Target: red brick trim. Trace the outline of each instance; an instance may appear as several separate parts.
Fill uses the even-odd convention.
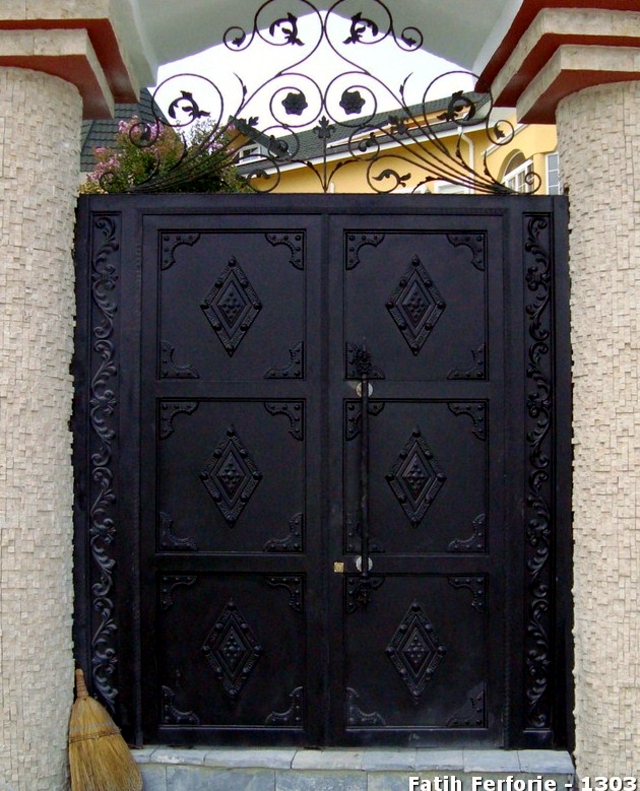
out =
[[[537,98],[534,106],[518,119],[523,123],[532,124],[536,123],[551,124],[556,123],[556,109],[559,102],[564,98],[585,88],[603,84],[640,80],[640,73],[596,70],[590,71],[583,70],[575,71],[566,70],[561,72],[545,92]]]
[[[505,87],[494,98],[498,105],[509,106],[515,106],[522,93],[530,83],[552,57],[561,45],[624,47],[640,47],[640,37],[627,36],[623,37],[608,36],[566,35],[554,33],[543,35],[524,60],[517,72]],[[595,73],[590,72],[585,74],[586,80],[591,79],[586,75]],[[636,76],[629,79],[637,79]]]
[[[111,108],[104,94],[104,87],[98,80],[92,66],[87,58],[83,55],[61,56],[45,56],[32,55],[28,56],[0,56],[0,67],[11,67],[29,69],[58,77],[77,86],[83,101],[83,119],[102,119],[113,118]]]
[[[524,34],[540,11],[544,9],[559,9],[563,8],[588,9],[600,9],[614,11],[639,12],[640,8],[638,0],[524,0],[508,32],[483,70],[480,76],[484,83],[490,85],[504,66]],[[619,43],[615,46],[628,46],[628,44]],[[561,43],[576,43],[564,41]],[[606,43],[599,40],[598,43]]]
[[[138,101],[137,88],[131,83],[127,68],[121,54],[120,45],[110,20],[105,18],[99,19],[62,19],[14,20],[0,19],[0,30],[31,30],[82,29],[87,30],[92,45],[104,72],[116,103],[134,103]],[[53,73],[77,85],[86,102],[90,94],[83,93],[83,86],[89,87],[85,76],[81,86],[74,77],[83,77],[83,70],[71,63],[72,69],[68,76],[61,72],[61,68],[53,67],[42,69],[35,62],[48,60],[48,58],[27,58],[32,64],[8,63],[2,58],[2,65],[18,66]],[[89,115],[93,118],[110,117],[110,115]],[[59,58],[60,61],[75,61],[75,58]],[[12,60],[24,60],[19,57]]]

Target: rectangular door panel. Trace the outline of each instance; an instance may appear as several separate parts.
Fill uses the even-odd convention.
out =
[[[486,536],[489,524],[489,474],[488,403],[483,400],[436,400],[424,401],[376,400],[374,395],[370,403],[369,428],[369,492],[370,526],[375,552],[414,554],[454,552],[463,549],[462,543],[475,534],[477,540],[465,548],[469,551],[483,552],[487,550]],[[357,551],[357,539],[354,534],[360,500],[360,472],[361,432],[352,429],[347,435],[344,449],[346,552]],[[359,401],[346,400],[345,415],[356,415],[362,411]],[[374,393],[379,383],[373,382]]]
[[[159,379],[192,379],[214,382],[237,381],[262,381],[266,378],[281,378],[284,372],[294,379],[304,378],[303,352],[306,338],[306,287],[305,250],[307,238],[305,230],[243,231],[161,232],[163,254],[160,269],[158,301],[158,353]]]
[[[389,230],[383,219],[377,227],[373,218],[369,227],[379,232],[356,233],[351,228],[343,231],[345,241],[344,290],[344,344],[361,344],[363,337],[374,355],[374,377],[394,381],[433,381],[463,379],[483,380],[487,377],[489,335],[488,326],[488,234],[486,230],[471,234],[426,232],[417,229]],[[495,233],[491,239],[492,245],[499,241]],[[347,379],[351,378],[347,359]]]
[[[480,573],[438,574],[386,575],[366,608],[350,608],[347,580],[344,635],[346,654],[344,711],[346,731],[354,736],[358,734],[415,731],[414,743],[428,743],[430,732],[468,728],[486,734],[491,719],[487,696],[497,701],[496,691],[489,681],[487,646],[490,640],[487,610],[489,591],[486,576]]]
[[[288,538],[288,550],[302,552],[304,545],[304,528],[308,518],[306,495],[307,469],[305,455],[305,401],[301,399],[288,400],[204,399],[181,400],[163,399],[158,402],[159,438],[157,448],[158,551],[188,550],[205,552],[246,553],[277,551]]]
[[[156,690],[160,730],[179,733],[181,728],[192,730],[249,728],[263,731],[284,729],[303,732],[306,716],[307,661],[304,575],[200,573],[186,574],[165,572],[158,576],[158,686]]]

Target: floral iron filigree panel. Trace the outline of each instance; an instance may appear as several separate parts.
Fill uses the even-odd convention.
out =
[[[233,25],[225,33],[224,46],[239,57],[231,71],[212,61],[210,74],[180,74],[167,79],[154,89],[155,124],[134,123],[128,133],[136,145],[152,150],[165,122],[180,132],[185,144],[182,157],[168,170],[158,167],[143,184],[131,187],[131,191],[162,192],[201,178],[208,166],[238,161],[240,174],[254,192],[268,192],[278,188],[283,170],[298,167],[312,171],[318,191],[335,191],[335,174],[358,163],[359,192],[423,191],[430,182],[445,182],[475,193],[509,193],[484,162],[476,169],[463,133],[483,128],[491,146],[509,144],[516,130],[505,120],[494,120],[492,95],[476,76],[463,71],[451,71],[421,85],[415,54],[423,48],[423,34],[414,26],[396,29],[391,9],[380,0],[338,0],[325,12],[308,0],[266,0],[257,11],[250,26]],[[395,86],[384,81],[390,46],[394,63],[406,65],[405,77]],[[526,178],[529,192],[537,191],[541,180],[533,173]],[[251,156],[240,160],[239,151],[251,144]],[[339,63],[338,73],[327,69],[328,60]],[[215,148],[220,154],[213,158],[204,156]],[[105,172],[102,178],[108,180],[115,175]],[[376,68],[365,66],[374,60]]]

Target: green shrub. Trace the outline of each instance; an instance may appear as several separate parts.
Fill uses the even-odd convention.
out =
[[[188,138],[183,137],[173,128],[158,121],[152,125],[142,124],[135,115],[130,121],[120,121],[114,148],[101,147],[94,150],[96,161],[95,168],[81,188],[81,193],[174,192],[237,192],[250,191],[244,180],[238,175],[234,162],[239,136],[233,125],[222,129],[201,121],[196,124]]]

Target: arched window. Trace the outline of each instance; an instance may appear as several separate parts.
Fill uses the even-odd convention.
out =
[[[532,185],[528,178],[533,171],[533,165],[532,160],[526,159],[522,152],[518,152],[512,156],[505,168],[502,180],[504,185],[515,192],[522,193],[529,193],[532,189]]]

